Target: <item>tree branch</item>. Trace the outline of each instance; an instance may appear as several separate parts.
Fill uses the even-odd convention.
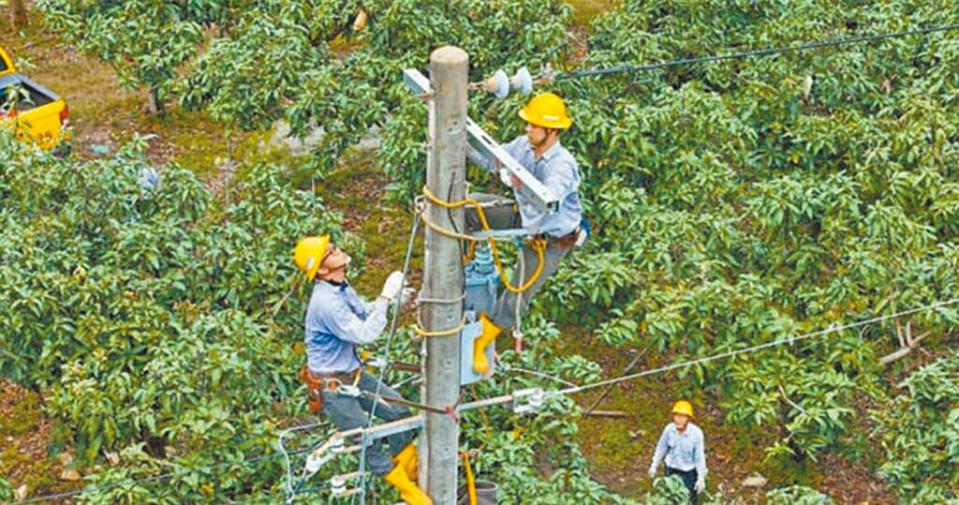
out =
[[[884,366],[886,366],[908,355],[917,348],[920,343],[931,332],[927,332],[915,338],[910,337],[907,332],[908,343],[903,347],[879,359],[879,363]]]

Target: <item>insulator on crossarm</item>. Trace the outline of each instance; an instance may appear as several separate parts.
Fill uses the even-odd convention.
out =
[[[481,87],[483,90],[495,95],[496,97],[501,99],[508,96],[510,89],[510,82],[505,72],[501,70],[497,70],[493,75],[482,82]]]
[[[509,95],[511,91],[519,94],[526,95],[533,91],[534,81],[527,67],[521,67],[513,76],[509,76],[502,70],[497,70],[493,75],[478,83],[471,85],[472,89],[481,89],[501,99],[505,98]]]
[[[531,93],[534,85],[532,77],[527,67],[522,67],[509,79],[512,90],[526,96]]]
[[[335,496],[342,496],[346,491],[346,481],[340,476],[335,476],[330,479],[330,487],[331,493]]]

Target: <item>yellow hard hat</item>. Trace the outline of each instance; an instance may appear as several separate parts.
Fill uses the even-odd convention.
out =
[[[566,106],[563,100],[556,94],[547,92],[539,94],[532,98],[519,113],[520,118],[532,124],[546,128],[561,129],[568,129],[572,124],[572,120],[568,115]]]
[[[685,415],[689,417],[694,417],[694,413],[693,408],[690,402],[686,401],[677,401],[674,405],[671,412],[672,414],[676,414]]]
[[[320,266],[324,260],[331,240],[330,235],[323,235],[321,236],[312,236],[301,239],[297,244],[293,253],[293,259],[295,264],[301,271],[305,273],[308,281],[313,281]]]

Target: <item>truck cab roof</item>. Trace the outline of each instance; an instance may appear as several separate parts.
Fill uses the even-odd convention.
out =
[[[11,59],[5,51],[0,47],[0,76],[2,76],[15,73],[16,71],[15,67]]]

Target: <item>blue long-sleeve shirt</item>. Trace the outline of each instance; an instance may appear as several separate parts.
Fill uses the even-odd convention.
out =
[[[513,189],[522,219],[523,227],[532,235],[543,233],[555,237],[562,237],[574,231],[582,220],[582,209],[578,191],[580,179],[577,163],[571,154],[557,142],[538,159],[525,134],[502,146],[511,155],[538,180],[556,196],[559,201],[558,212],[550,214],[537,208],[532,197],[527,188]],[[483,158],[470,147],[468,154],[471,161],[491,172],[497,173],[498,169],[490,161]]]
[[[669,423],[664,429],[656,447],[651,468],[656,469],[661,462],[665,461],[666,466],[677,470],[684,471],[696,470],[699,479],[705,479],[707,472],[704,450],[704,435],[701,429],[690,421],[681,434],[674,423]]]
[[[370,343],[376,340],[385,327],[388,305],[386,301],[381,299],[369,304],[365,303],[348,283],[334,283],[319,280],[315,282],[305,319],[305,341],[308,367],[313,373],[324,374],[351,372],[362,366],[356,352],[356,345]]]

